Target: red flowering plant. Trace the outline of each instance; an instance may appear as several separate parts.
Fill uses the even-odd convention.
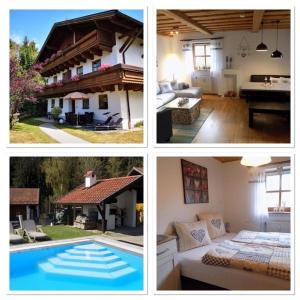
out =
[[[72,81],[79,81],[80,80],[80,76],[76,74],[77,75],[73,75],[71,78]]]
[[[111,66],[110,64],[105,64],[101,65],[98,69],[98,71],[102,72],[100,71],[105,71],[109,69]]]
[[[55,84],[56,87],[62,87],[63,85],[63,80],[58,80]]]
[[[61,56],[63,53],[63,51],[62,50],[58,50],[56,54],[57,57]]]

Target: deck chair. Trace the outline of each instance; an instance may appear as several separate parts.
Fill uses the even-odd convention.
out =
[[[29,242],[34,242],[36,241],[45,240],[49,239],[48,235],[45,234],[40,227],[36,226],[35,221],[33,220],[24,220],[23,222],[24,232]]]
[[[24,242],[24,241],[23,237],[19,234],[18,235],[18,231],[14,230],[11,222],[9,222],[10,226],[10,242],[11,244],[15,244]]]
[[[98,126],[97,125],[97,130],[112,130],[121,129],[122,127],[121,123],[122,125],[123,118],[119,118],[115,121],[111,121],[109,124]]]

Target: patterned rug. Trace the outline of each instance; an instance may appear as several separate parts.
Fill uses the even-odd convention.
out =
[[[200,110],[200,114],[197,120],[191,124],[187,125],[173,124],[173,135],[170,140],[170,143],[191,143],[194,138],[210,114],[213,110],[212,108],[201,108]]]

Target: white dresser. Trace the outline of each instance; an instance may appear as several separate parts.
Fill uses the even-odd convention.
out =
[[[211,79],[210,72],[209,70],[205,70],[201,71],[195,70],[192,74],[191,82],[193,87],[201,87],[204,93],[211,93],[212,91],[212,83]]]
[[[177,252],[177,247],[176,238],[173,236],[165,236],[165,239],[158,243],[157,248],[157,290],[178,290],[181,288],[180,279],[180,272],[179,267],[180,266],[176,265],[174,257]]]

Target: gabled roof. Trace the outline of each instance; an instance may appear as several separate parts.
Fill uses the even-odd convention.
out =
[[[54,23],[54,24],[45,41],[37,57],[36,62],[40,62],[51,56],[54,53],[58,50],[53,48],[58,42],[62,40],[65,34],[69,34],[73,31],[77,31],[83,33],[87,33],[99,27],[109,31],[113,31],[125,34],[138,29],[143,28],[143,23],[117,10],[111,10],[102,12],[81,17],[63,21]]]
[[[101,202],[110,198],[115,197],[127,189],[135,185],[138,181],[142,180],[143,175],[138,175],[136,176],[129,176],[100,180],[95,184],[88,188],[83,184],[77,187],[73,190],[67,194],[58,199],[56,203],[59,204],[98,204]]]
[[[128,176],[139,175],[143,175],[143,167],[133,167],[127,175]]]
[[[10,205],[38,205],[39,203],[39,188],[10,188]]]

